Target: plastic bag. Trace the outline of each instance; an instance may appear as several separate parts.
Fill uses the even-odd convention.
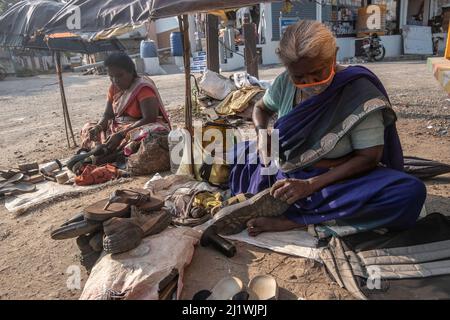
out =
[[[199,87],[205,94],[217,100],[222,100],[226,98],[229,93],[236,89],[234,83],[228,79],[212,71],[207,70],[203,75],[199,83]]]

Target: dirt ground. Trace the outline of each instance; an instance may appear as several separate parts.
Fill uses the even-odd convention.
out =
[[[81,210],[83,206],[103,197],[107,197],[114,187],[110,187],[98,192],[47,205],[21,216],[16,217],[6,211],[1,202],[0,213],[0,299],[77,299],[82,291],[77,289],[69,290],[66,283],[69,276],[66,272],[70,266],[79,264],[77,257],[78,251],[74,240],[54,241],[50,239],[50,231]],[[65,158],[73,153],[74,149],[68,151],[61,108],[59,90],[55,76],[46,76],[30,78],[10,78],[0,83],[0,108],[2,115],[0,122],[0,167],[7,168],[22,162],[38,161],[42,163],[48,160]],[[395,110],[399,116],[398,128],[406,155],[418,156],[450,163],[450,138],[448,131],[450,124],[450,103],[447,96],[427,69],[424,61],[367,64],[382,80],[388,91]],[[277,278],[280,286],[280,299],[351,299],[350,294],[329,280],[322,266],[309,260],[279,254],[238,242],[238,254],[230,260],[210,249],[198,247],[191,264],[186,271],[183,299],[190,299],[196,291],[211,288],[219,279],[228,274],[240,277],[246,283],[255,274],[271,274]],[[109,79],[104,76],[86,76],[66,74],[65,79],[68,105],[76,135],[87,120],[98,120],[103,111]],[[153,77],[175,123],[181,123],[183,114],[181,110],[184,99],[183,74]],[[426,181],[428,189],[427,212],[450,213],[450,175]],[[279,66],[261,70],[261,78],[268,81],[283,71]],[[149,177],[141,177],[127,184],[127,186],[142,186]],[[87,279],[87,275],[82,268],[82,286]]]

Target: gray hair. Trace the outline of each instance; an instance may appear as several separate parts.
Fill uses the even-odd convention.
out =
[[[317,58],[323,60],[332,59],[336,53],[336,39],[328,27],[318,21],[306,20],[301,20],[295,24],[288,27],[283,35],[277,52],[283,64],[287,66],[297,62],[303,58]]]

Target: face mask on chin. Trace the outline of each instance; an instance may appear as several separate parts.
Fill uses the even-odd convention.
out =
[[[303,92],[309,97],[317,95],[323,93],[331,84],[335,76],[334,63],[333,63],[331,67],[331,71],[330,74],[327,79],[315,83],[305,84],[296,84],[294,85]]]
[[[313,96],[318,95],[322,93],[330,86],[331,82],[330,80],[330,83],[326,84],[319,85],[311,87],[303,88],[301,89],[306,95],[310,97]]]

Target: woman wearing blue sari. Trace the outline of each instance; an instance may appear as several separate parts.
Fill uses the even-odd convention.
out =
[[[268,152],[258,143],[258,154],[250,152],[253,142],[238,146],[234,165],[231,170],[230,185],[233,194],[250,193],[255,194],[269,188],[272,196],[291,205],[288,210],[280,217],[254,217],[247,222],[249,233],[254,236],[267,231],[281,231],[313,225],[323,225],[321,236],[340,235],[333,226],[341,226],[346,234],[379,228],[401,229],[410,227],[417,221],[426,197],[426,188],[421,181],[403,172],[403,153],[395,125],[396,118],[383,85],[371,71],[361,66],[344,67],[336,64],[337,47],[335,38],[323,23],[312,21],[300,21],[286,30],[280,43],[278,54],[286,69],[275,81],[264,97],[255,107],[253,120],[261,142],[263,135],[267,135],[270,118],[276,113],[279,117],[273,128],[279,132],[279,169],[276,174],[264,175],[262,170],[268,163]]]

